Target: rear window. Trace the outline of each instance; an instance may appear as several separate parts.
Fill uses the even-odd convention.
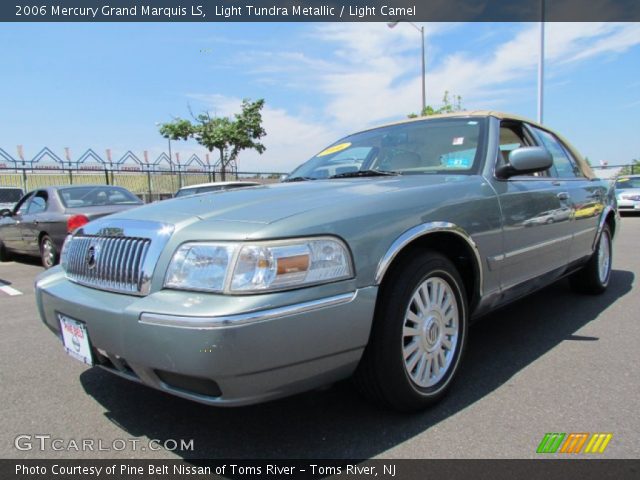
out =
[[[98,186],[94,187],[80,187],[60,189],[59,194],[61,200],[65,207],[70,208],[77,208],[99,206],[137,204],[143,204],[140,199],[127,190],[117,187]]]
[[[0,188],[0,203],[14,203],[18,202],[23,195],[23,191],[21,189],[9,188]]]

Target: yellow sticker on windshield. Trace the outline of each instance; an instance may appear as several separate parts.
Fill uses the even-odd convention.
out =
[[[346,149],[351,146],[351,142],[346,142],[344,143],[338,144],[328,148],[319,153],[317,156],[318,157],[329,155],[343,150]]]

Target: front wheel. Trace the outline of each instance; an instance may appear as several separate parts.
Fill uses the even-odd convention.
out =
[[[356,373],[356,383],[366,396],[377,402],[401,411],[414,411],[422,409],[434,403],[444,396],[456,374],[466,343],[468,316],[467,301],[462,281],[455,267],[447,258],[436,252],[425,251],[405,256],[389,273],[382,288],[370,340]]]
[[[41,263],[45,269],[51,268],[57,264],[59,260],[59,254],[57,248],[52,240],[49,236],[45,234],[42,238],[40,244]]]
[[[577,292],[591,294],[599,294],[604,292],[608,286],[610,278],[612,266],[612,240],[610,227],[605,223],[600,235],[595,251],[586,265],[580,270],[572,274],[569,278],[571,287]]]

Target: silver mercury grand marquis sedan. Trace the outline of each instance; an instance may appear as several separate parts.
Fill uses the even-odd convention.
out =
[[[166,392],[210,405],[229,406],[252,404],[318,387],[353,375],[363,393],[382,404],[403,411],[418,410],[441,398],[457,373],[467,340],[469,323],[488,312],[568,275],[574,289],[593,294],[604,291],[610,280],[613,240],[619,220],[612,186],[597,179],[579,153],[555,132],[522,118],[494,112],[465,112],[457,114],[417,119],[363,131],[339,140],[296,169],[283,183],[233,191],[203,194],[141,207],[92,222],[76,230],[65,242],[60,265],[40,275],[36,282],[37,302],[42,321],[62,340],[65,350],[77,359]],[[548,211],[568,211],[567,215],[549,216],[546,222],[531,222]]]

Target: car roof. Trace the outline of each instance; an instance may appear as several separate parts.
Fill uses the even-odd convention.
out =
[[[548,128],[528,118],[513,114],[492,110],[473,110],[471,111],[462,111],[409,118],[376,126],[362,131],[362,132],[395,125],[407,124],[416,122],[450,118],[488,117],[494,117],[501,120],[516,120],[526,122],[532,125],[548,130]]]
[[[125,189],[124,187],[116,185],[98,184],[76,184],[72,185],[58,185],[39,188],[33,190],[39,190],[50,189],[55,190],[64,189],[83,188],[87,188],[91,187],[96,188],[112,188]]]
[[[192,185],[184,186],[179,190],[193,189],[210,186],[218,186],[241,185],[251,186],[256,185],[262,185],[258,182],[248,181],[229,181],[225,182],[212,182]]]

